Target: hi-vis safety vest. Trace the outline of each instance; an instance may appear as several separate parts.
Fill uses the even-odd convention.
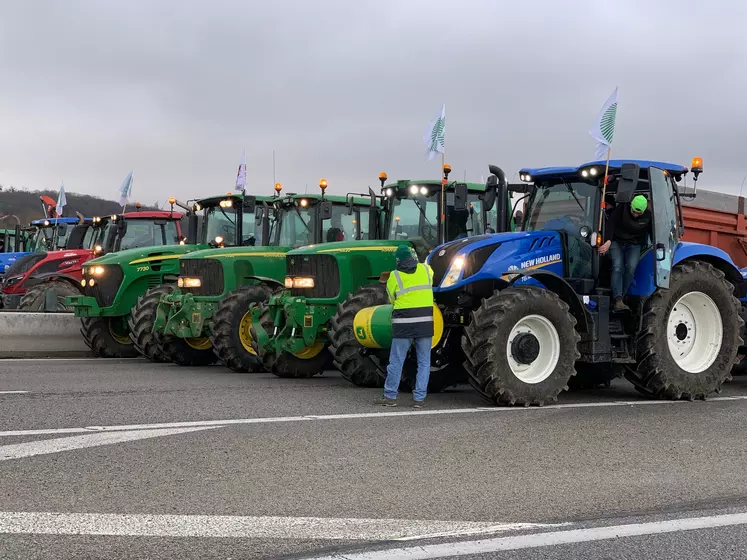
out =
[[[433,272],[430,266],[426,264],[418,264],[416,269],[412,274],[396,270],[391,273],[387,282],[387,291],[393,304],[392,319],[392,338],[431,338],[434,332],[433,319],[433,293],[432,288]]]

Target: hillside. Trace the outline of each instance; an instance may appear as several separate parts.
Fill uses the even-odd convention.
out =
[[[32,220],[44,217],[40,196],[45,195],[57,201],[58,192],[52,191],[29,191],[10,188],[0,187],[0,216],[7,215],[17,215],[23,224],[27,223]],[[64,216],[75,216],[76,210],[87,217],[109,215],[120,212],[122,208],[117,201],[107,200],[89,195],[68,192],[66,195],[67,203],[64,210]],[[3,222],[0,227],[15,225],[15,220],[10,219]],[[154,206],[144,206],[143,209],[155,209]]]

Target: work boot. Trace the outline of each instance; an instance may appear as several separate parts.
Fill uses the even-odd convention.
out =
[[[419,401],[417,400],[413,400],[412,408],[415,409],[420,409],[424,408],[425,404],[425,401],[423,400]]]
[[[617,297],[615,300],[614,307],[614,311],[617,312],[629,312],[630,308],[624,303],[622,297]]]
[[[375,399],[374,404],[377,405],[388,407],[396,407],[397,403],[396,399],[392,399],[385,397],[382,397]]]

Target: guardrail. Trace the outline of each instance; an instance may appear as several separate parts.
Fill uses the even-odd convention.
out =
[[[80,333],[80,319],[75,317],[72,313],[53,313],[10,311],[0,311],[0,358],[82,357],[92,356],[91,351],[86,345]]]

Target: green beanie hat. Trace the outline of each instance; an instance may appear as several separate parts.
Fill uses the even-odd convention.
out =
[[[413,259],[415,258],[409,245],[401,244],[403,245],[398,246],[395,252],[395,258],[398,263]]]
[[[648,202],[645,196],[641,195],[636,195],[631,202],[631,209],[639,213],[643,213],[647,208]]]

